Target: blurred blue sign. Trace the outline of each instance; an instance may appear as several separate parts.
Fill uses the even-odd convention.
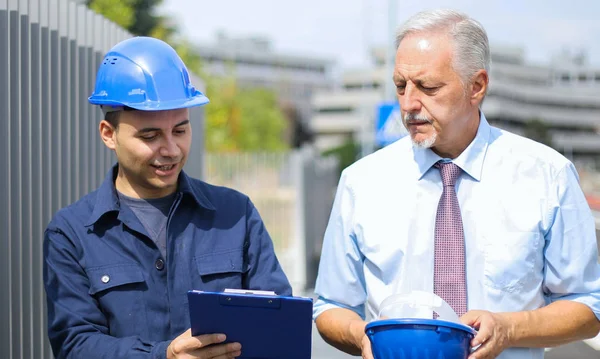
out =
[[[376,123],[376,143],[380,146],[386,146],[394,142],[407,135],[407,131],[402,122],[400,110],[397,102],[387,102],[379,105],[377,109],[378,115]]]

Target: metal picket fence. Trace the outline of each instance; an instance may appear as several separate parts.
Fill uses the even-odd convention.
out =
[[[4,169],[0,175],[0,303],[0,358],[52,358],[46,334],[45,300],[42,279],[42,241],[43,231],[54,213],[60,208],[73,202],[99,185],[116,158],[100,141],[97,128],[102,112],[87,103],[87,97],[92,93],[96,71],[106,51],[116,43],[131,36],[127,32],[75,1],[63,0],[0,0],[0,166]],[[186,169],[192,176],[202,176],[202,110],[197,108],[191,111],[195,133],[190,163]],[[194,85],[201,87],[198,80],[194,78]]]
[[[331,158],[321,158],[312,147],[305,147],[299,150],[277,153],[209,153],[205,154],[205,180],[210,183],[230,187],[248,195],[258,210],[273,241],[277,256],[296,294],[301,294],[314,286],[323,237],[333,202],[338,179],[337,159]]]

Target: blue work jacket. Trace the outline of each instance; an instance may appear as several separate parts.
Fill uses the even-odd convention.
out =
[[[120,205],[114,183],[117,170],[115,166],[98,189],[57,213],[47,227],[44,239],[44,283],[47,296],[48,332],[54,355],[58,358],[165,358],[168,343],[190,327],[187,290],[221,291],[227,288],[269,290],[281,295],[292,295],[291,287],[277,259],[271,239],[255,207],[247,196],[229,188],[214,186],[189,177],[183,171],[179,177],[177,193],[167,223],[167,258],[162,257],[160,251],[130,208]]]

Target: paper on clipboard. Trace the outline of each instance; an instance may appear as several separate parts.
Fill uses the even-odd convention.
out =
[[[259,295],[275,295],[277,294],[273,291],[256,290],[236,289],[230,289],[228,288],[224,290],[224,293],[235,293],[240,294]]]
[[[249,358],[258,359],[263,358],[310,359],[311,355],[312,329],[312,298],[278,296],[274,294],[262,294],[266,291],[232,290],[221,292],[205,292],[192,290],[188,292],[188,297],[192,335],[223,333],[227,336],[226,342],[239,342],[242,346],[242,354],[240,358]]]

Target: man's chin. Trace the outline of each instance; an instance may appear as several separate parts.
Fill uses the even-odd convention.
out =
[[[153,181],[152,185],[156,188],[159,189],[166,189],[174,187],[178,186],[177,185],[177,181],[168,181],[160,180],[160,179],[156,181]]]
[[[166,189],[172,187],[176,187],[177,185],[178,180],[178,176],[160,177],[156,177],[149,179],[149,183],[150,185],[158,190]]]
[[[412,144],[416,147],[425,149],[430,148],[435,144],[436,138],[437,136],[433,135],[425,138],[422,136],[417,136],[419,135],[415,136],[411,136]]]

